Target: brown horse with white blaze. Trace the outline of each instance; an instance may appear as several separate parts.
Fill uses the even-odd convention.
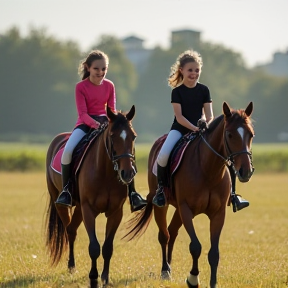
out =
[[[248,182],[254,171],[251,151],[254,132],[250,117],[253,110],[253,102],[249,104],[246,109],[235,110],[230,108],[228,104],[223,102],[223,114],[216,118],[205,132],[199,134],[187,147],[181,163],[173,175],[172,192],[172,197],[167,199],[168,205],[162,208],[152,205],[152,199],[157,188],[157,179],[152,170],[161,146],[161,141],[156,141],[150,151],[148,163],[148,175],[149,193],[147,197],[148,202],[147,206],[128,222],[129,230],[125,237],[129,240],[139,237],[144,233],[150,222],[154,210],[154,217],[159,229],[158,238],[162,252],[162,262],[161,277],[165,279],[170,278],[173,247],[180,227],[183,225],[190,238],[189,250],[192,257],[192,267],[186,282],[189,288],[199,288],[199,275],[198,260],[201,254],[201,244],[197,237],[193,223],[193,218],[202,213],[207,215],[210,221],[210,238],[211,246],[208,257],[211,270],[210,279],[210,288],[216,288],[217,282],[217,271],[219,260],[219,239],[225,220],[226,208],[230,200],[231,192],[231,179],[236,175],[241,182]],[[166,218],[169,204],[176,208],[168,228]],[[230,170],[235,174],[230,176]],[[229,170],[228,166],[234,168]]]
[[[105,238],[102,249],[102,255],[104,259],[104,265],[101,277],[103,285],[107,284],[109,280],[109,271],[110,261],[113,251],[113,240],[123,216],[123,205],[127,198],[127,186],[132,180],[136,173],[135,160],[135,142],[136,134],[132,126],[132,120],[135,114],[134,104],[128,113],[123,113],[120,111],[114,112],[107,106],[106,110],[109,121],[107,127],[92,143],[87,151],[77,175],[76,188],[76,193],[73,193],[73,205],[76,209],[71,209],[54,204],[57,198],[62,189],[61,175],[53,170],[50,165],[52,160],[59,149],[67,139],[67,134],[63,133],[55,137],[48,148],[46,163],[46,172],[47,184],[50,196],[50,201],[47,213],[47,239],[46,244],[50,252],[51,259],[53,264],[58,264],[65,249],[69,245],[69,253],[68,268],[72,270],[75,266],[74,251],[74,244],[76,237],[78,228],[83,220],[89,239],[89,253],[91,260],[91,269],[89,275],[91,288],[99,287],[98,280],[97,260],[100,255],[100,245],[97,239],[95,227],[96,222],[95,219],[100,213],[104,213],[107,218]]]

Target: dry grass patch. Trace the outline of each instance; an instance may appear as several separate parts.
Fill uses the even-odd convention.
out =
[[[288,260],[288,195],[287,191],[288,183],[288,175],[259,175],[255,174],[250,182],[246,184],[237,183],[237,191],[249,200],[252,206],[234,214],[228,206],[226,220],[220,241],[220,261],[218,275],[218,285],[222,288],[261,288],[287,288],[288,274],[287,266]],[[53,288],[68,287],[76,288],[88,287],[88,275],[90,267],[90,259],[88,253],[88,237],[83,225],[80,226],[75,249],[76,265],[77,269],[74,274],[69,274],[67,270],[66,255],[57,267],[49,267],[45,246],[44,225],[47,197],[45,174],[41,173],[0,173],[0,288],[32,287],[43,288],[49,287]],[[188,248],[189,238],[182,227],[174,248],[172,268],[172,282],[164,282],[159,280],[161,265],[161,253],[157,238],[157,231],[154,219],[145,234],[136,242],[127,243],[121,240],[123,225],[121,225],[114,241],[114,252],[111,262],[110,277],[114,287],[137,288],[160,287],[164,288],[185,287],[184,281],[191,268],[191,259]],[[202,254],[200,258],[200,278],[203,288],[209,286],[209,267],[207,259],[207,254],[209,250],[209,224],[206,216],[201,215],[195,218],[196,229],[202,245]],[[140,193],[145,196],[147,192],[147,183],[146,174],[137,174],[136,179],[136,185]],[[99,241],[103,243],[105,227],[105,218],[102,214],[96,221]],[[124,222],[130,215],[128,201],[124,207]],[[98,266],[101,274],[103,262],[101,257]],[[169,215],[171,218],[173,210],[171,207]]]

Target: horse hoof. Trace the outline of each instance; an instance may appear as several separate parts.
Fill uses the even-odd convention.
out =
[[[74,274],[76,270],[75,266],[73,267],[68,267],[68,270],[70,274]]]
[[[161,274],[161,279],[164,280],[171,280],[171,275],[170,271],[162,271]]]
[[[189,288],[200,288],[200,285],[199,284],[195,285],[190,284],[188,280],[189,279],[186,279],[186,283],[188,287]]]
[[[97,279],[90,279],[90,288],[99,288],[100,286],[99,287]]]

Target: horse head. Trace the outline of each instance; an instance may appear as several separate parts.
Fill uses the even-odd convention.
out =
[[[252,142],[254,135],[254,130],[251,121],[250,117],[253,111],[253,104],[254,103],[250,102],[246,109],[234,110],[230,108],[228,104],[225,101],[223,104],[223,111],[225,119],[224,139],[226,150],[228,154],[228,158],[231,163],[240,182],[248,182],[253,174],[254,168],[252,162],[252,154],[251,150],[252,146]]]
[[[128,113],[116,112],[112,111],[107,105],[106,111],[109,119],[108,132],[108,140],[109,144],[110,156],[114,166],[114,170],[117,171],[120,181],[125,185],[129,184],[132,180],[136,173],[135,158],[135,144],[136,134],[132,126],[132,120],[135,114],[135,106],[133,105]]]

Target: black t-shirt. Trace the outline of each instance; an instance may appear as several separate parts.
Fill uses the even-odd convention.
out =
[[[198,82],[195,87],[191,88],[188,87],[183,84],[173,89],[171,95],[171,103],[180,103],[182,111],[182,115],[191,123],[196,126],[198,120],[202,117],[204,103],[211,103],[212,101],[208,87]],[[191,131],[177,122],[176,117],[175,117],[172,125],[171,130],[178,130],[183,135]]]

